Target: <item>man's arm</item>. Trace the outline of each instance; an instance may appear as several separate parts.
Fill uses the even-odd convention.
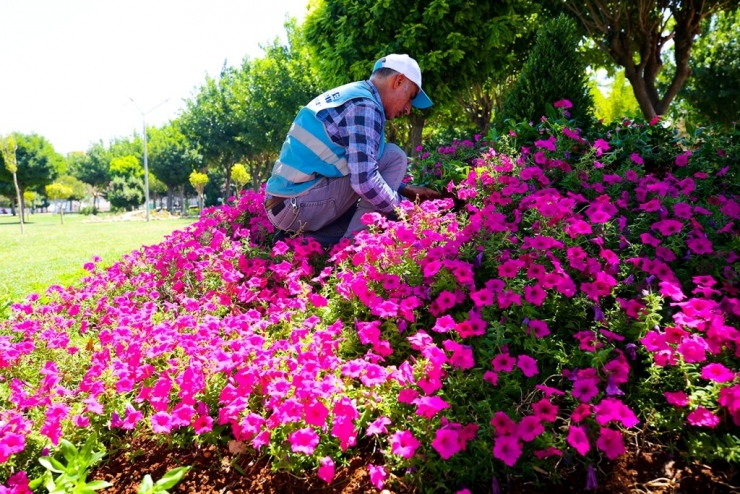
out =
[[[390,212],[397,206],[401,199],[398,193],[391,188],[379,173],[377,163],[382,127],[382,116],[374,103],[361,101],[349,106],[343,116],[346,127],[339,130],[346,134],[347,144],[347,152],[346,157],[350,174],[350,183],[354,191],[373,205],[377,211]]]

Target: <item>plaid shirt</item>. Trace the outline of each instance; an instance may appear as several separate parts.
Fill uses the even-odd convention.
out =
[[[377,164],[380,141],[385,121],[385,117],[375,103],[363,98],[350,100],[340,106],[319,111],[316,116],[325,126],[328,136],[337,144],[345,148],[351,186],[356,193],[369,202],[379,211],[390,212],[400,201],[400,195],[390,187],[379,173]],[[370,81],[366,82],[376,99],[380,101],[378,91]]]

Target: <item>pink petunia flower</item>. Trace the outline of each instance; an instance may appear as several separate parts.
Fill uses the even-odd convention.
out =
[[[731,381],[735,379],[735,373],[720,363],[710,363],[703,367],[701,374],[702,378],[714,381],[720,383]]]
[[[303,453],[310,456],[314,451],[319,442],[319,435],[311,428],[306,428],[300,429],[295,431],[289,435],[288,440],[291,444],[292,451],[296,453]]]
[[[500,460],[509,467],[513,467],[522,453],[522,445],[517,437],[513,435],[502,435],[495,439],[493,451],[494,457]]]
[[[436,431],[435,438],[432,442],[432,446],[440,455],[443,459],[447,460],[460,451],[460,444],[458,431],[443,428]]]
[[[335,473],[335,466],[334,462],[331,457],[327,456],[320,460],[320,466],[318,470],[318,477],[327,483],[332,483]]]
[[[591,448],[589,441],[584,428],[579,426],[574,426],[570,425],[567,440],[568,444],[574,448],[577,452],[583,456],[585,456]]]
[[[696,426],[713,428],[720,424],[720,418],[702,406],[699,406],[687,416],[687,421],[692,425]]]
[[[610,460],[614,460],[615,459],[625,452],[625,448],[622,435],[619,431],[606,428],[601,428],[599,437],[596,443],[597,448],[603,451]]]
[[[368,464],[368,469],[371,483],[379,490],[383,488],[384,484],[388,477],[388,475],[383,466],[376,466],[372,464]]]
[[[530,356],[524,355],[519,355],[517,359],[517,366],[523,373],[527,377],[532,377],[539,373],[537,366],[536,360]]]
[[[397,431],[390,436],[391,449],[391,453],[402,457],[406,459],[413,457],[420,444],[410,431],[406,430],[402,431]]]
[[[687,395],[684,391],[679,391],[673,392],[665,391],[664,395],[669,403],[677,407],[683,407],[689,405],[689,399]]]

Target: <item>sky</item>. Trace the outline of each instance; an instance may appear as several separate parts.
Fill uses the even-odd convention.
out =
[[[160,126],[177,117],[185,106],[184,100],[193,96],[209,75],[217,78],[223,65],[238,66],[246,55],[256,59],[264,54],[258,46],[279,37],[285,39],[284,23],[288,15],[303,22],[309,0],[0,0],[0,135],[16,132],[43,135],[62,156],[74,151],[84,151],[100,140],[107,144],[114,138],[132,136],[135,131],[140,134],[145,119],[147,126]]]

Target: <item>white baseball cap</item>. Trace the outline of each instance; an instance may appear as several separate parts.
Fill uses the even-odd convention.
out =
[[[428,108],[433,105],[432,101],[427,95],[422,88],[422,78],[421,71],[417,62],[407,54],[390,54],[378,60],[373,67],[373,72],[382,68],[390,68],[404,75],[418,86],[419,90],[419,94],[412,100],[412,106],[422,109]]]

